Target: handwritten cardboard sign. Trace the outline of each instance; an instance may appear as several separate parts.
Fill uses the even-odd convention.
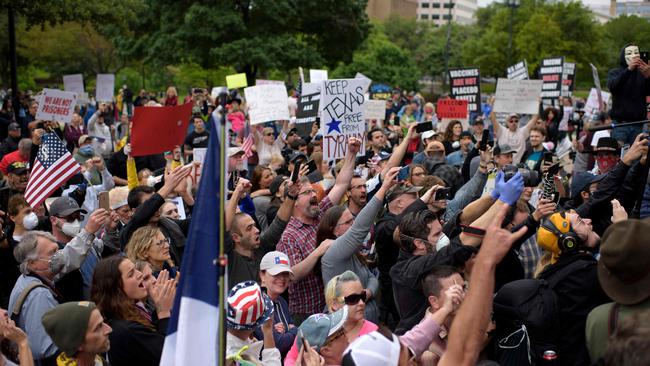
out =
[[[364,144],[359,154],[365,153],[366,122],[363,115],[364,111],[366,80],[360,79],[337,79],[323,81],[320,101],[321,117],[321,133],[323,137],[323,153],[326,160],[340,159],[346,156],[348,139],[353,136],[359,138]]]
[[[516,80],[499,78],[497,83],[496,92],[496,99],[494,105],[494,112],[500,112],[530,114],[534,114],[538,112],[538,101],[542,88],[543,80]]]
[[[113,74],[97,74],[96,87],[96,91],[95,95],[98,102],[112,102],[114,97],[115,75]]]
[[[386,113],[386,101],[382,100],[366,100],[365,104],[364,119],[373,119],[384,120]]]
[[[76,93],[68,92],[55,89],[43,89],[35,118],[38,120],[53,121],[61,121],[69,124],[73,115],[77,97]]]
[[[279,120],[290,120],[288,101],[288,97],[286,89],[284,85],[274,84],[266,84],[245,88],[244,91],[249,110],[250,124],[256,124]]]
[[[445,118],[454,119],[460,119],[467,118],[468,114],[468,101],[463,99],[439,99],[437,103],[437,116],[441,119]]]
[[[84,88],[83,79],[83,74],[74,74],[70,75],[63,75],[64,90],[70,92],[76,93],[79,96],[85,92]]]

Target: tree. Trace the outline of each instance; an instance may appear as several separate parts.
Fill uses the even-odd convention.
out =
[[[156,64],[167,64],[185,61],[194,62],[205,68],[232,64],[238,71],[245,72],[250,80],[254,80],[259,72],[277,69],[287,71],[302,66],[336,65],[339,61],[350,62],[354,51],[367,36],[369,26],[365,10],[366,0],[304,0],[297,2],[290,0],[224,0],[215,8],[213,2],[205,0],[182,2],[167,0],[145,0],[147,5],[130,28],[141,32],[136,36],[133,32],[113,35],[122,54]]]
[[[631,16],[623,15],[609,21],[604,26],[604,35],[606,42],[604,52],[606,52],[606,65],[610,68],[614,68],[619,67],[620,57],[620,53],[623,47],[629,43],[633,43],[640,46],[644,46],[646,50],[650,44],[650,22],[634,15]]]
[[[358,71],[375,81],[410,90],[415,90],[419,89],[418,82],[420,75],[413,58],[410,52],[399,47],[389,40],[386,35],[382,32],[380,27],[376,27],[371,33],[360,49],[355,52],[352,62],[348,64],[342,64],[333,72],[333,76],[339,78],[352,78]]]

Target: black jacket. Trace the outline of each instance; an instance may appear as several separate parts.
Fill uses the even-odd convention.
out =
[[[612,107],[610,114],[613,121],[620,122],[628,122],[642,120],[646,119],[646,96],[650,94],[650,79],[644,77],[638,69],[630,71],[625,60],[624,51],[628,44],[620,51],[620,67],[609,71],[608,76],[607,85],[612,95]]]
[[[558,271],[567,266],[576,266],[572,272],[556,285],[554,289],[557,295],[561,328],[558,333],[559,338],[557,342],[559,348],[558,357],[559,365],[568,366],[590,365],[590,357],[586,348],[585,331],[586,320],[590,311],[597,306],[610,301],[600,286],[597,271],[597,262],[590,253],[582,251],[563,254],[556,263],[549,266],[540,274],[540,278],[548,280],[554,276]]]
[[[400,249],[397,263],[391,268],[390,273],[395,301],[401,318],[394,333],[401,335],[408,331],[421,321],[428,306],[428,302],[421,289],[421,279],[437,265],[448,265],[460,267],[477,251],[474,247],[464,246],[458,238],[453,238],[449,244],[436,253],[417,256]]]
[[[108,318],[107,322],[112,328],[112,332],[109,336],[111,346],[108,353],[111,366],[131,365],[146,366],[157,366],[159,365],[169,321],[169,318],[158,320],[155,331],[137,322],[120,319],[114,319]]]

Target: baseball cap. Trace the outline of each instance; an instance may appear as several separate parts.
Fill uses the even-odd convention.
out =
[[[300,325],[298,334],[296,338],[296,341],[299,351],[303,344],[303,335],[312,347],[316,347],[317,351],[324,345],[330,336],[334,335],[337,331],[342,330],[348,315],[348,307],[347,305],[332,314],[314,314],[309,317]]]
[[[472,138],[472,134],[471,133],[467,131],[463,131],[464,132],[461,132],[460,137],[461,141],[464,137]]]
[[[386,197],[387,201],[387,202],[391,202],[398,197],[403,194],[414,193],[418,193],[422,188],[423,187],[415,186],[407,186],[402,184],[400,185],[394,186],[388,193]]]
[[[378,154],[380,162],[381,161],[388,160],[390,158],[391,154],[384,151],[380,151]]]
[[[234,146],[236,147],[229,147],[228,150],[228,157],[230,157],[235,156],[240,154],[244,154],[244,152],[242,148],[240,147]]]
[[[128,205],[128,195],[129,191],[128,186],[122,186],[111,189],[109,192],[109,203],[111,210],[116,210],[124,206]]]
[[[287,178],[287,177],[279,175],[281,176],[275,176],[271,183],[269,187],[270,192],[273,197],[278,192],[281,185]]]
[[[510,146],[510,145],[505,144],[503,145],[499,145],[495,147],[494,151],[494,155],[498,155],[505,154],[514,153],[517,151]]]
[[[81,135],[78,140],[78,145],[82,145],[84,143],[89,139],[92,140],[92,139],[89,135],[83,134],[85,135]]]
[[[291,163],[295,163],[298,159],[307,160],[307,156],[303,153],[299,152],[294,152],[291,156],[289,162]]]
[[[650,293],[650,253],[645,236],[650,230],[650,220],[646,219],[642,220],[630,219],[610,225],[603,235],[600,246],[600,258],[598,262],[598,276],[600,284],[607,295],[616,302],[625,305],[637,304],[649,297]]]
[[[363,366],[367,365],[380,366],[394,366],[398,365],[400,356],[401,344],[397,336],[391,333],[391,340],[377,331],[373,331],[358,338],[349,345],[343,354],[342,362],[342,366]]]
[[[260,270],[263,270],[273,276],[286,272],[290,273],[293,277],[293,272],[290,267],[289,257],[286,254],[279,251],[273,251],[264,255],[260,263]]]
[[[11,131],[20,130],[20,127],[18,123],[13,122],[11,123],[10,123],[8,127],[8,131]]]
[[[425,139],[429,139],[439,134],[436,131],[430,130],[422,133],[421,138],[423,142]]]
[[[589,172],[585,171],[581,171],[575,173],[572,178],[570,189],[571,197],[577,196],[580,192],[593,183],[601,181],[607,175],[595,175]]]
[[[96,309],[96,305],[92,302],[86,301],[81,301],[77,302],[69,302],[58,305],[44,313],[42,317],[42,323],[45,330],[56,346],[68,356],[72,356],[76,354],[79,348],[84,342],[86,335],[88,324],[92,311]]]
[[[28,172],[27,164],[25,162],[19,161],[14,161],[14,162],[10,164],[7,168],[7,173],[15,174],[16,175],[20,175],[24,174]]]
[[[472,125],[480,124],[484,124],[484,118],[482,116],[478,116],[472,121]]]
[[[58,197],[50,206],[49,210],[50,216],[59,217],[65,217],[77,212],[87,213],[85,210],[81,209],[76,201],[72,198],[66,196],[64,197]]]
[[[514,117],[518,119],[520,118],[519,114],[515,113],[511,113],[508,115],[508,119],[509,119]]]

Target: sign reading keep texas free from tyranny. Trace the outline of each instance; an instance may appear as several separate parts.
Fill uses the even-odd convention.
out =
[[[339,159],[345,157],[347,150],[347,142],[350,137],[357,137],[363,144],[359,154],[365,153],[365,131],[364,106],[365,98],[364,93],[368,83],[362,79],[338,79],[324,81],[321,90],[321,133],[323,137],[323,153],[326,160]]]

